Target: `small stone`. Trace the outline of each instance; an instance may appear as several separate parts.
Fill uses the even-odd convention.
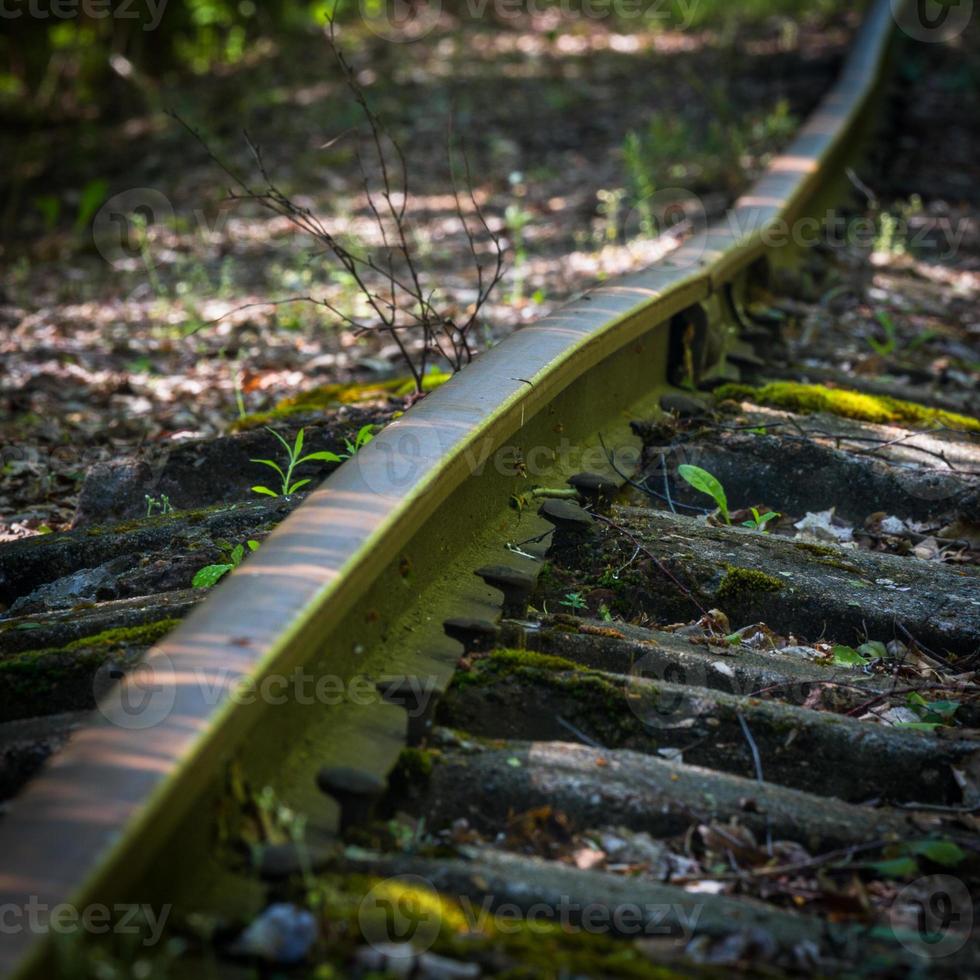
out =
[[[230,951],[237,955],[255,956],[270,963],[289,965],[304,960],[318,937],[317,923],[312,913],[291,903],[276,903],[267,907],[231,944]]]

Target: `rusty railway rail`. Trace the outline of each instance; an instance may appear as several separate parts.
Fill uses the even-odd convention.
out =
[[[220,774],[237,759],[254,785],[269,784],[293,810],[312,814],[315,829],[327,836],[352,817],[316,787],[323,766],[355,768],[366,779],[385,780],[412,732],[398,686],[423,678],[427,695],[445,692],[456,670],[461,646],[478,647],[481,628],[500,619],[500,604],[471,572],[505,558],[517,573],[534,573],[534,545],[501,551],[513,480],[496,462],[502,453],[534,456],[536,482],[556,487],[582,468],[583,455],[631,441],[628,420],[656,415],[660,396],[670,388],[671,345],[686,334],[695,337],[699,374],[738,380],[735,364],[750,351],[733,326],[749,290],[791,251],[767,248],[766,232],[818,210],[841,184],[844,164],[866,139],[893,35],[892,3],[874,2],[838,82],[784,154],[720,222],[698,233],[651,268],[591,291],[572,305],[511,336],[387,428],[333,475],[278,527],[263,547],[150,653],[143,667],[104,695],[97,723],[79,732],[11,806],[0,826],[0,906],[112,903],[125,897],[181,894],[190,880],[229,878],[212,852],[205,812],[222,791]],[[312,677],[330,676],[347,692],[388,680],[387,695],[342,699],[325,712],[318,704],[281,706],[243,694],[300,669]],[[18,976],[51,975],[51,937],[23,931],[3,937],[0,972]],[[236,889],[229,915],[254,906],[254,888]],[[521,538],[534,538],[552,527],[543,518],[526,516]],[[463,868],[442,871],[437,883],[462,887]],[[747,917],[732,903],[711,913],[719,920]],[[486,874],[510,875],[506,862]],[[412,863],[391,861],[395,874]]]

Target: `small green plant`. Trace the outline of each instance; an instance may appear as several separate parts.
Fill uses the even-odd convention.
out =
[[[921,874],[919,859],[923,858],[942,867],[954,867],[966,859],[967,855],[955,842],[946,838],[931,838],[922,840],[901,842],[887,847],[883,860],[869,864],[870,869],[886,877],[899,878],[909,878]]]
[[[240,544],[234,546],[228,554],[225,562],[206,565],[197,571],[191,581],[194,588],[208,588],[213,586],[226,574],[234,568],[239,566],[245,556],[246,548],[253,553],[260,547],[259,542],[249,539],[244,545]]]
[[[885,659],[888,655],[885,644],[880,641],[869,641],[860,645],[856,650],[846,645],[835,645],[832,654],[834,666],[866,666],[877,660]]]
[[[250,459],[251,462],[268,466],[280,476],[281,484],[278,492],[263,485],[256,485],[251,488],[253,492],[274,497],[289,496],[310,482],[310,477],[293,481],[293,474],[296,468],[307,462],[316,461],[340,462],[345,458],[333,452],[321,451],[301,456],[304,442],[304,428],[298,431],[292,446],[277,432],[270,427],[265,427],[282,445],[286,453],[287,461],[285,470],[272,459]],[[355,445],[348,441],[349,455],[356,451]]]
[[[720,481],[709,472],[700,467],[690,464],[680,464],[678,468],[678,475],[695,489],[711,497],[715,502],[721,517],[725,524],[731,524],[726,494]]]
[[[523,301],[528,255],[524,231],[533,218],[533,214],[518,203],[510,203],[506,208],[504,217],[508,235],[510,236],[514,255],[513,276],[513,283],[508,303],[517,304]]]
[[[607,604],[602,602],[599,607],[598,613],[601,620],[605,622],[610,622],[613,620],[613,616]]]
[[[751,507],[752,518],[742,522],[742,526],[761,531],[766,531],[768,523],[780,517],[781,513],[770,511],[761,515],[756,507]]]
[[[330,454],[340,461],[350,458],[366,445],[373,440],[374,436],[373,430],[375,426],[370,423],[361,427],[356,434],[353,440],[346,438],[344,439],[346,452],[340,455]]]
[[[98,178],[87,183],[80,192],[73,228],[74,235],[81,235],[89,225],[99,208],[105,200],[108,189],[108,181],[102,178]],[[46,234],[52,232],[56,226],[62,213],[61,199],[53,194],[39,195],[34,200],[35,207],[42,214]]]
[[[560,603],[560,605],[573,609],[585,609],[588,605],[580,592],[568,592]]]
[[[951,726],[955,723],[954,716],[960,706],[960,702],[948,700],[927,701],[922,695],[916,692],[908,693],[905,705],[919,717],[919,721],[897,723],[895,727],[917,730],[932,731],[941,726]]]
[[[872,336],[867,337],[867,341],[874,351],[881,356],[887,356],[895,352],[898,345],[897,327],[889,313],[885,311],[877,311],[876,319],[885,333],[885,341],[880,341]]]
[[[146,516],[151,517],[157,511],[162,515],[170,514],[173,510],[168,495],[162,494],[157,498],[149,495],[145,495],[146,505],[147,505]]]

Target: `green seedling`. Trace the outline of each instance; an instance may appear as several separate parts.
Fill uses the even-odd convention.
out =
[[[879,311],[876,315],[876,319],[885,333],[885,341],[883,342],[872,336],[866,338],[869,344],[875,352],[881,356],[887,356],[895,352],[898,345],[898,339],[897,328],[890,314],[885,311]]]
[[[369,423],[361,427],[356,434],[353,441],[348,438],[344,439],[346,452],[335,457],[340,461],[350,458],[366,445],[373,440],[374,436],[373,431],[374,425]],[[329,454],[333,456],[336,454]]]
[[[208,588],[213,586],[226,574],[241,563],[245,555],[246,547],[252,552],[256,551],[259,547],[259,542],[250,539],[244,545],[238,544],[228,553],[226,562],[207,565],[198,570],[191,581],[194,588]]]
[[[922,840],[902,842],[886,849],[886,856],[883,860],[869,864],[869,868],[886,877],[899,878],[910,878],[922,873],[918,860],[923,858],[942,867],[954,867],[962,862],[968,856],[955,842],[946,838],[931,838]]]
[[[765,514],[761,515],[756,507],[751,507],[752,518],[742,522],[742,526],[761,531],[765,531],[769,522],[778,518],[782,515],[777,512],[770,511]]]
[[[711,497],[715,502],[721,517],[725,524],[731,524],[726,494],[722,484],[709,472],[700,467],[689,464],[680,464],[678,468],[678,475],[698,491]]]
[[[571,592],[566,594],[560,605],[573,609],[586,609],[587,603],[580,592]]]
[[[295,469],[307,462],[316,461],[341,462],[345,457],[325,450],[301,456],[304,440],[304,428],[298,431],[292,446],[274,429],[265,427],[282,445],[286,453],[286,470],[272,459],[250,459],[251,462],[268,466],[279,475],[281,482],[279,492],[262,485],[256,485],[251,488],[253,492],[274,497],[289,496],[310,482],[310,477],[294,481],[293,476]],[[353,444],[348,439],[349,455],[356,451],[357,437]]]
[[[833,663],[837,666],[848,666],[857,667],[866,666],[877,660],[887,657],[887,651],[885,645],[880,641],[869,641],[860,645],[856,650],[846,645],[836,645],[833,649]]]
[[[921,720],[914,722],[899,722],[894,726],[914,730],[933,731],[939,726],[953,726],[955,713],[960,706],[960,702],[947,700],[928,701],[915,691],[907,695],[906,704]]]
[[[151,517],[157,510],[162,515],[170,514],[173,510],[167,494],[161,494],[158,498],[145,495],[146,505],[147,505],[146,516]]]
[[[836,645],[833,649],[833,664],[837,666],[860,667],[865,666],[871,661],[849,646],[841,645]]]

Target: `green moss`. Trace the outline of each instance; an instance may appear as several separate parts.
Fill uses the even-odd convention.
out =
[[[565,658],[524,650],[499,650],[482,663],[497,669],[501,672],[507,672],[514,669],[527,668],[546,671],[580,671],[584,669],[578,664]]]
[[[801,551],[821,557],[835,557],[838,553],[833,547],[807,542],[794,542],[794,547]]]
[[[20,661],[35,661],[41,658],[88,650],[108,650],[119,647],[150,646],[177,626],[181,620],[174,618],[166,618],[149,623],[128,627],[118,627],[81,637],[61,647],[51,647],[25,652],[13,657],[0,660],[0,672]]]
[[[401,798],[411,792],[417,792],[424,789],[428,784],[434,764],[434,756],[433,752],[411,747],[402,750],[395,768],[389,776],[389,788],[396,798]]]
[[[143,650],[167,634],[179,623],[178,619],[168,618],[138,626],[113,628],[75,640],[63,646],[29,651],[0,660],[0,719],[4,720],[83,707],[90,702],[92,694],[92,677],[101,665],[116,651]]]
[[[715,391],[716,398],[743,400],[801,413],[826,413],[873,423],[906,425],[921,428],[938,428],[943,427],[967,431],[980,431],[980,420],[967,416],[884,395],[875,395],[849,390],[787,382],[774,382],[759,388],[736,384],[722,386]]]
[[[726,575],[717,591],[717,598],[721,601],[738,601],[749,595],[755,595],[759,593],[774,593],[784,588],[784,581],[757,570],[728,565]]]
[[[457,671],[452,683],[453,688],[460,689],[473,684],[481,685],[493,683],[502,676],[527,670],[555,672],[578,671],[586,671],[579,664],[561,657],[543,654],[526,650],[498,650],[489,656],[479,659],[469,671]]]
[[[205,507],[179,511],[175,510],[163,515],[159,514],[99,525],[85,529],[84,534],[89,537],[99,537],[108,534],[122,534],[167,525],[188,524],[192,525],[202,523],[209,517],[220,512],[230,512],[245,508],[255,508],[255,501],[242,504],[216,504]],[[49,540],[60,540],[59,536],[51,535]]]
[[[390,910],[397,907],[407,924],[415,922],[433,952],[458,961],[480,963],[495,976],[519,980],[555,980],[563,976],[620,977],[636,980],[675,980],[691,976],[720,977],[725,974],[709,967],[699,968],[686,964],[683,971],[655,963],[632,941],[594,930],[580,929],[545,919],[539,911],[534,919],[495,915],[484,908],[478,899],[460,900],[413,883],[406,877],[322,876],[317,881],[318,907],[331,923],[343,924],[330,951],[339,969],[348,967],[350,954],[368,938],[387,935],[391,927]]]
[[[109,648],[123,646],[149,646],[162,638],[179,624],[180,620],[173,618],[165,618],[153,622],[135,626],[112,628],[90,636],[82,637],[61,648],[61,652],[92,648]]]
[[[415,391],[415,381],[409,377],[401,377],[380,382],[324,385],[282,400],[270,411],[247,414],[234,422],[230,427],[233,432],[257,427],[298,414],[322,411],[338,405],[374,402],[391,397],[407,397]],[[427,392],[435,389],[450,378],[452,374],[432,372],[423,378],[423,391]]]

